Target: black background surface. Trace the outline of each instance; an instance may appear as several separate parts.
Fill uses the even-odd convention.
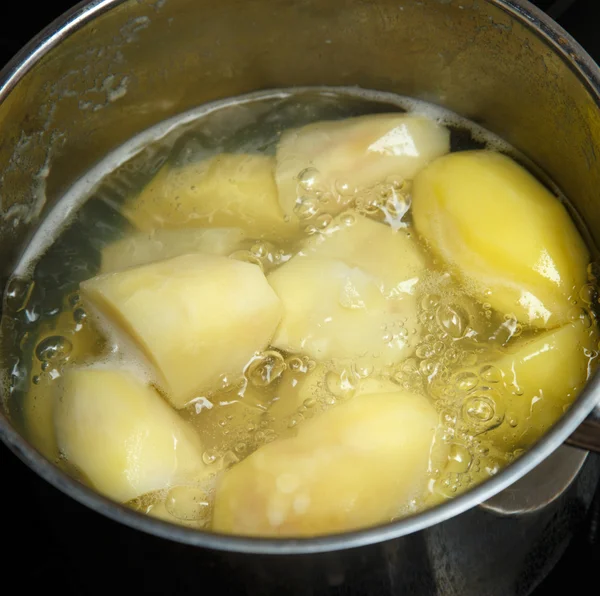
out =
[[[2,486],[0,493],[0,536],[4,546],[1,565],[3,579],[0,591],[6,594],[13,593],[5,582],[17,580],[19,591],[59,590],[64,596],[87,594],[145,594],[240,593],[240,588],[208,587],[206,573],[201,556],[194,568],[165,569],[163,574],[155,572],[164,562],[149,557],[143,546],[146,541],[155,539],[131,532],[127,535],[131,546],[124,552],[119,542],[123,532],[115,523],[101,517],[61,494],[34,474],[1,444],[0,459]],[[593,514],[583,526],[561,561],[549,577],[535,592],[535,596],[544,596],[563,590],[578,594],[600,592],[597,569],[600,564],[600,493]],[[28,40],[60,14],[75,4],[72,0],[51,0],[35,4],[3,1],[0,11],[0,66],[8,61]],[[539,0],[538,5],[550,12],[584,47],[596,60],[600,62],[600,36],[599,32],[600,0]],[[149,567],[153,569],[152,582],[146,579]],[[182,581],[185,574],[195,578],[191,581]],[[260,586],[255,586],[256,593],[260,593]]]

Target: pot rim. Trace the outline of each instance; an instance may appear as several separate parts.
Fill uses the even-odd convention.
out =
[[[117,522],[152,535],[189,545],[224,551],[254,554],[289,555],[321,553],[370,545],[401,537],[427,528],[456,516],[483,502],[505,489],[539,464],[561,445],[582,422],[600,401],[600,375],[595,375],[588,383],[569,412],[532,448],[494,477],[462,495],[442,504],[408,518],[357,531],[311,538],[294,539],[284,538],[255,538],[211,533],[172,524],[140,513],[106,498],[69,476],[45,458],[12,426],[4,413],[0,411],[0,439],[32,470],[56,488],[85,506]],[[18,52],[0,72],[0,103],[4,101],[22,78],[50,51],[66,38],[100,15],[126,2],[128,0],[93,0],[80,3],[51,23]],[[600,106],[600,69],[582,47],[559,25],[527,0],[484,0],[501,9],[529,28],[546,42],[571,68]]]

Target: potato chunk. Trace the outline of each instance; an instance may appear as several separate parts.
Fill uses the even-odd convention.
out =
[[[586,268],[589,258],[585,245],[563,205],[531,175],[508,157],[488,151],[472,151],[452,154],[438,159],[418,175],[414,182],[413,195],[413,214],[416,227],[437,253],[456,268],[469,283],[475,296],[504,314],[514,314],[519,321],[539,327],[551,327],[564,323],[570,308],[569,297],[578,292],[586,280]]]
[[[332,214],[339,213],[350,201],[353,194],[369,188],[391,176],[411,180],[427,163],[449,151],[449,132],[445,127],[426,117],[407,114],[383,114],[357,117],[340,121],[317,122],[298,129],[286,131],[282,136],[277,149],[276,179],[281,206],[287,215],[292,215],[298,199],[314,186],[333,195],[333,200],[320,206],[321,210]]]
[[[311,237],[306,243],[302,251],[307,255],[341,260],[351,267],[357,267],[374,277],[386,297],[399,297],[412,294],[417,283],[425,272],[427,265],[425,256],[412,237],[404,230],[394,230],[389,226],[352,212],[348,212],[337,217],[322,233]]]
[[[388,300],[379,289],[378,280],[359,269],[351,267],[339,260],[313,258],[297,256],[268,276],[269,282],[283,303],[283,318],[272,343],[276,347],[287,351],[304,353],[319,361],[335,358],[356,358],[362,356],[376,358],[383,366],[399,361],[411,346],[412,330],[416,324],[416,305],[414,295],[404,293],[398,298]]]
[[[274,179],[274,159],[263,155],[241,154],[221,154],[206,160],[180,167],[165,165],[135,199],[125,207],[124,212],[133,225],[144,232],[159,228],[206,227],[237,227],[243,229],[249,237],[270,240],[277,242],[295,237],[298,225],[286,222],[278,201],[277,190]]]
[[[144,384],[130,373],[121,370],[84,368],[67,370],[62,381],[62,393],[55,410],[56,433],[59,447],[69,461],[79,468],[99,491],[113,499],[124,502],[151,491],[163,489],[173,484],[199,481],[206,472],[202,459],[202,445],[197,435],[160,397],[152,388]]]
[[[186,254],[197,253],[227,256],[236,250],[245,238],[244,232],[240,228],[187,229],[161,229],[148,233],[136,233],[108,245],[102,250],[101,273],[112,272]]]
[[[486,438],[490,438],[501,448],[510,451],[516,448],[526,448],[541,438],[560,418],[582,389],[590,374],[590,353],[597,343],[597,334],[578,321],[554,330],[542,332],[532,338],[523,339],[518,342],[503,356],[482,367],[484,379],[493,379],[494,383],[481,383],[497,390],[494,394],[498,413],[504,416],[504,423],[484,434]]]
[[[262,447],[239,464],[224,473],[217,485],[212,529],[219,532],[261,536],[308,536],[346,531],[390,520],[407,506],[409,500],[424,491],[432,444],[439,417],[425,397],[399,391],[395,393],[372,394],[354,398],[303,424],[296,437],[278,440]]]
[[[82,297],[97,310],[112,328],[125,333],[135,341],[156,369],[158,383],[176,408],[182,407],[200,391],[210,389],[222,375],[240,374],[252,356],[269,344],[281,317],[281,304],[258,266],[224,257],[197,254],[182,256],[148,265],[96,277],[81,284]]]

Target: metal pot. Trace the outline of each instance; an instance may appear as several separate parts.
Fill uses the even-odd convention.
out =
[[[521,0],[328,0],[95,0],[77,6],[34,39],[3,71],[0,90],[1,256],[5,275],[32,231],[61,195],[99,159],[132,136],[162,120],[203,103],[256,90],[302,85],[352,85],[400,93],[440,104],[499,134],[527,155],[563,189],[585,221],[596,244],[600,242],[600,213],[597,190],[600,186],[600,69],[568,34],[528,2]],[[231,578],[247,577],[243,585],[258,585],[259,594],[282,591],[316,595],[324,586],[344,592],[349,584],[367,585],[375,593],[520,595],[529,593],[558,559],[578,521],[589,506],[600,472],[599,461],[571,447],[559,447],[568,439],[577,444],[587,427],[588,447],[598,446],[598,435],[588,431],[600,418],[599,410],[574,434],[600,400],[599,378],[592,380],[563,419],[530,451],[487,483],[448,503],[408,519],[359,532],[305,540],[265,540],[220,536],[196,531],[151,519],[103,498],[60,471],[25,441],[5,400],[0,415],[0,438],[34,471],[71,497],[119,523],[196,548],[177,550],[177,557],[204,558]],[[168,543],[145,537],[146,543],[161,548]]]

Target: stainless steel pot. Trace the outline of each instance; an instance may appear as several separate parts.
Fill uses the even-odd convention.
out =
[[[589,227],[593,241],[600,245],[600,156],[600,69],[567,33],[524,0],[168,0],[94,0],[76,7],[34,39],[3,71],[0,90],[1,259],[5,276],[32,231],[61,195],[101,157],[137,133],[163,120],[202,103],[257,90],[300,85],[352,85],[400,93],[443,105],[492,130],[524,152],[566,192]],[[262,583],[259,592],[278,591],[318,594],[317,584],[343,587],[359,574],[377,583],[376,592],[478,595],[526,594],[537,584],[562,551],[577,520],[588,507],[600,472],[598,460],[562,444],[569,439],[576,444],[587,427],[589,448],[597,436],[588,431],[600,419],[599,410],[582,426],[600,399],[599,378],[592,380],[567,414],[535,447],[489,482],[440,507],[402,521],[350,534],[303,540],[269,540],[229,537],[198,532],[145,517],[107,500],[62,473],[26,442],[11,415],[11,404],[3,401],[0,417],[0,438],[32,469],[62,491],[105,516],[151,534],[204,549],[227,551],[225,567],[240,569]]]

